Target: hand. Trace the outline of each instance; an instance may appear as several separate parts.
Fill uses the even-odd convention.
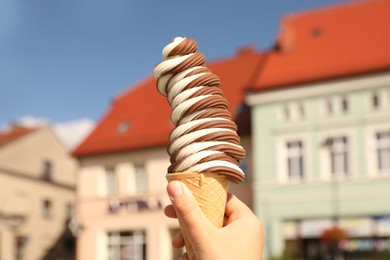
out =
[[[252,260],[257,260],[261,259],[263,244],[263,239],[262,224],[248,207],[236,197],[232,194],[228,194],[225,215],[224,224],[222,228],[217,228],[211,224],[201,210],[192,194],[182,182],[178,181],[172,181],[167,185],[167,190],[173,204],[165,208],[165,215],[172,218],[178,218],[182,226],[188,234],[188,237],[195,253],[197,260],[207,260],[212,259],[217,260],[221,259],[226,260],[235,260],[239,259]],[[171,242],[176,249],[184,246],[184,240],[180,231]],[[185,253],[179,260],[189,259]]]

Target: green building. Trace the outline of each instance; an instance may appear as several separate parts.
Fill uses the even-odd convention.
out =
[[[264,222],[265,246],[264,259],[281,254],[285,249],[297,259],[377,259],[390,249],[390,18],[390,1],[375,0],[342,5],[288,16],[283,19],[281,31],[274,49],[266,53],[264,65],[259,72],[257,79],[252,82],[245,100],[252,108],[252,128],[255,212]],[[334,226],[339,227],[337,247],[330,247],[329,233]],[[333,254],[339,257],[325,258]]]

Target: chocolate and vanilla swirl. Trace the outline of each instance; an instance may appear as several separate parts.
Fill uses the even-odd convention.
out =
[[[240,144],[240,139],[237,133],[237,126],[232,120],[228,107],[228,103],[220,87],[221,83],[219,77],[212,73],[205,65],[205,56],[197,51],[197,42],[189,38],[176,37],[173,41],[164,48],[162,52],[164,60],[155,66],[154,75],[157,80],[157,87],[159,92],[166,97],[172,108],[171,120],[176,127],[171,133],[169,139],[168,154],[170,155],[171,165],[168,169],[168,173],[185,172],[213,172],[225,175],[232,181],[236,183],[243,181],[245,176],[239,165],[239,160],[245,157],[245,151]]]

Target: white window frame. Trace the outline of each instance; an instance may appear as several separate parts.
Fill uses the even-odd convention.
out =
[[[326,142],[330,142],[328,145],[329,152],[331,165],[331,173],[333,177],[348,177],[350,173],[350,167],[349,152],[350,154],[349,145],[350,141],[347,136],[343,135],[344,136],[337,136],[329,137]]]
[[[328,96],[326,96],[321,99],[320,102],[320,114],[325,117],[331,117],[335,115],[336,113],[336,103],[337,103],[335,99],[337,99],[332,95]],[[331,111],[329,110],[329,106],[331,107]]]
[[[305,161],[304,154],[304,144],[302,140],[296,140],[294,141],[289,141],[286,143],[287,157],[286,155],[287,165],[287,178],[290,180],[301,180],[303,179],[305,175],[304,168],[304,159]]]
[[[296,135],[291,135],[281,136],[276,139],[276,148],[277,146],[276,153],[277,153],[275,158],[277,158],[276,162],[277,182],[285,184],[291,184],[305,182],[309,180],[310,178],[308,170],[308,164],[310,161],[308,150],[309,148],[308,136],[300,134],[299,135],[295,134]],[[288,152],[287,143],[296,142],[298,141],[302,142],[302,155],[303,159],[302,168],[303,176],[300,178],[289,178],[288,161],[289,156]]]
[[[124,230],[120,231],[115,231],[107,232],[107,240],[106,238],[107,243],[106,248],[107,246],[107,260],[120,260],[125,258],[121,255],[126,246],[130,247],[134,250],[130,251],[131,255],[128,259],[144,260],[143,255],[148,254],[144,251],[144,244],[146,252],[147,249],[147,235],[145,230]],[[125,232],[130,232],[130,235],[126,236],[120,235]],[[110,256],[111,251],[117,254]]]
[[[135,193],[138,194],[143,194],[147,193],[149,189],[148,184],[148,177],[146,169],[145,163],[137,163],[135,164],[134,165],[134,175],[135,189]]]
[[[349,113],[351,109],[350,95],[349,97],[348,94],[343,94],[345,95],[340,95],[338,102],[339,108],[339,114],[340,114],[344,115]],[[345,104],[345,109],[344,106],[344,102]]]
[[[306,106],[304,100],[298,100],[296,101],[288,102],[281,104],[277,111],[277,119],[281,122],[289,122],[301,120],[305,117],[307,112],[306,110]]]
[[[119,185],[118,179],[118,175],[115,166],[108,166],[106,167],[105,168],[105,180],[106,196],[114,196],[118,195],[119,191],[119,188],[118,183]]]
[[[306,109],[307,105],[305,103],[303,99],[302,101],[298,102],[297,105],[297,111],[299,119],[304,119],[306,117],[307,113]]]
[[[383,87],[383,85],[382,85],[377,88],[371,89],[370,90],[366,92],[367,96],[367,98],[365,98],[365,104],[368,110],[372,112],[385,111],[389,108],[390,108],[390,87]],[[377,107],[373,106],[373,96],[375,93],[378,97],[378,103],[379,103]]]
[[[53,217],[53,201],[51,199],[45,198],[42,202],[42,217],[45,219],[49,219]]]
[[[386,161],[386,168],[382,169],[380,168],[380,164],[379,162],[381,158],[380,158],[379,154],[379,150],[381,150],[383,152],[384,149],[385,151],[385,155],[390,154],[390,130],[386,131],[377,132],[375,138],[376,136],[376,141],[377,145],[376,149],[377,153],[376,152],[377,158],[377,167],[379,172],[382,173],[386,173],[390,172],[390,160],[388,161]],[[384,135],[382,134],[386,135],[385,139],[380,140],[379,135]]]
[[[326,131],[319,134],[319,139],[318,139],[320,147],[320,156],[318,165],[319,165],[322,180],[329,181],[336,179],[348,179],[356,177],[355,166],[355,161],[356,156],[355,151],[355,135],[352,129],[344,129],[331,130]],[[327,143],[326,143],[329,138],[337,138],[343,136],[347,138],[347,163],[348,171],[347,175],[337,173],[333,176],[332,169],[332,164],[331,155]]]
[[[383,170],[381,171],[378,167],[378,157],[377,150],[378,148],[377,143],[376,134],[380,132],[386,132],[390,131],[390,123],[386,123],[388,124],[383,124],[379,125],[371,126],[366,129],[366,145],[368,149],[366,149],[367,151],[367,173],[369,177],[374,177],[374,178],[378,177],[378,178],[390,176],[390,171],[388,170]]]
[[[42,172],[42,178],[47,181],[53,181],[53,164],[52,160],[48,159],[43,161]]]
[[[277,111],[277,117],[280,122],[289,122],[293,119],[292,118],[291,104],[287,102],[281,104]]]
[[[383,98],[381,98],[381,94],[379,89],[375,89],[375,90],[370,91],[369,96],[369,106],[370,110],[375,111],[376,111],[380,110],[383,106]],[[373,99],[375,96],[377,100],[377,106],[374,106]]]
[[[384,92],[383,96],[384,94],[383,105],[385,109],[386,109],[390,108],[390,87],[388,87],[382,91]]]
[[[343,115],[345,115],[349,113],[351,109],[351,103],[350,98],[347,93],[341,93],[343,94],[334,95],[330,95],[322,98],[321,102],[322,104],[320,107],[320,114],[325,117],[333,117]],[[346,109],[345,111],[343,107],[344,105],[344,100],[346,103]],[[330,112],[329,105],[331,109],[331,111]]]
[[[390,87],[381,87],[372,90],[369,95],[369,107],[371,111],[386,111],[389,107],[390,109]],[[377,95],[379,100],[379,104],[378,107],[374,107],[372,103],[372,98],[375,93]]]

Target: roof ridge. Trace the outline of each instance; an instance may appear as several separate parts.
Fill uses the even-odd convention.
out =
[[[154,80],[153,74],[151,73],[139,80],[134,82],[134,84],[131,84],[126,87],[122,90],[115,94],[113,98],[112,97],[112,102],[116,102],[127,96],[130,92],[132,92],[139,87],[142,86],[151,80]]]
[[[337,4],[326,4],[323,6],[319,6],[315,8],[311,9],[309,9],[293,12],[288,13],[281,19],[283,20],[288,19],[286,20],[295,19],[299,17],[312,16],[316,16],[319,14],[321,14],[334,11],[335,10],[339,10],[343,8],[348,8],[354,6],[359,6],[363,4],[371,4],[374,2],[380,2],[385,0],[356,0],[358,1],[353,1],[345,2],[347,1]]]
[[[32,132],[38,129],[37,127],[29,127],[18,124],[13,124],[9,127],[11,127],[8,131],[4,132],[0,132],[0,147],[4,146],[4,145],[12,142],[26,135],[27,134]]]
[[[268,90],[291,85],[328,79],[353,76],[353,75],[390,69],[389,54],[386,47],[390,42],[386,24],[390,23],[390,18],[386,12],[390,4],[390,0],[361,0],[356,2],[337,5],[310,11],[303,12],[294,16],[288,16],[281,21],[281,28],[276,39],[277,47],[269,55],[267,64],[254,82],[252,90]]]
[[[129,151],[136,149],[140,149],[154,147],[166,146],[168,141],[168,137],[173,128],[173,124],[169,120],[171,109],[166,99],[161,96],[156,89],[155,79],[151,74],[123,91],[118,95],[100,119],[91,133],[72,151],[72,155],[79,158],[107,153]],[[254,70],[262,54],[259,52],[252,53],[248,51],[242,55],[233,55],[219,59],[215,59],[205,63],[211,71],[221,78],[221,88],[223,89],[225,97],[228,98],[230,111],[236,114],[243,100],[244,89]],[[127,122],[129,125],[120,131],[120,125]],[[242,129],[247,129],[245,124]]]

